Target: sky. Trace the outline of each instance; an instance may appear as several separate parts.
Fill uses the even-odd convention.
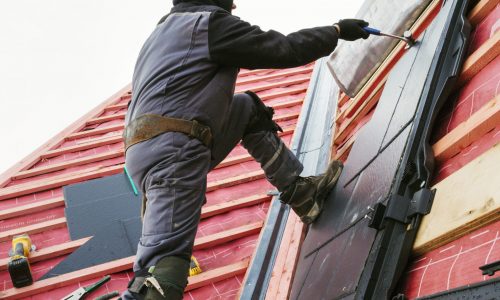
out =
[[[0,174],[27,156],[78,119],[129,83],[132,77],[134,64],[142,44],[151,32],[159,19],[171,9],[171,0],[21,0],[11,1],[0,1]],[[343,18],[353,18],[364,0],[337,1],[327,0],[236,0],[237,9],[232,13],[265,30],[273,29],[286,34],[305,28],[317,26],[330,25]]]

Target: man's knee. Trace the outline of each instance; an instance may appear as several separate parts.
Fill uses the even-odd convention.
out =
[[[247,91],[245,94],[248,100],[246,101],[251,101],[253,105],[252,113],[243,135],[244,136],[254,133],[265,131],[277,132],[278,131],[283,131],[281,127],[274,121],[273,122],[274,109],[265,105],[258,95],[251,91]]]

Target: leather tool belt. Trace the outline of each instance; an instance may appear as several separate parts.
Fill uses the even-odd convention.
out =
[[[127,125],[124,131],[123,136],[126,150],[133,145],[150,139],[166,132],[178,132],[186,134],[201,141],[205,146],[210,147],[212,140],[212,136],[210,128],[208,126],[201,124],[195,120],[192,121],[167,117],[155,114],[145,114],[135,119]]]

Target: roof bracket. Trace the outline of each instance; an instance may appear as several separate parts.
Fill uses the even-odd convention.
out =
[[[482,270],[482,275],[484,275],[493,276],[496,272],[500,270],[500,260],[498,260],[494,262],[483,266],[479,267],[480,270]]]

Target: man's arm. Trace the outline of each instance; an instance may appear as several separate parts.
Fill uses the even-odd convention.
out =
[[[262,68],[286,68],[300,66],[311,62],[321,57],[329,55],[335,49],[339,37],[337,30],[334,25],[301,30],[286,36],[274,30],[263,31],[257,26],[253,26],[228,13],[220,12],[214,12],[211,16],[209,27],[209,48],[211,59],[222,65],[251,69]]]

